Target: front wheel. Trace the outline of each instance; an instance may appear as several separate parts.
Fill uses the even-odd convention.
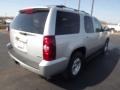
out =
[[[108,39],[105,43],[103,50],[103,52],[104,54],[108,52],[108,47],[109,41]]]

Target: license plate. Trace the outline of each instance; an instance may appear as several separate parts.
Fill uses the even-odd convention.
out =
[[[18,40],[17,42],[16,40],[16,46],[15,44],[16,48],[17,48],[22,51],[27,52],[27,50],[26,43]]]
[[[17,41],[17,47],[23,49],[24,49],[24,45],[25,46],[23,42]]]

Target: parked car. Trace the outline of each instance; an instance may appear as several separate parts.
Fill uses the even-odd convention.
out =
[[[72,78],[77,77],[80,73],[81,68],[86,61],[88,59],[85,59],[93,54],[94,54],[99,50],[103,51],[101,52],[106,52],[108,49],[109,38],[109,34],[101,28],[101,23],[94,17],[93,17],[87,13],[82,11],[81,12],[77,10],[73,9],[63,6],[50,6],[42,8],[40,7],[34,8],[29,8],[20,10],[19,15],[15,18],[10,26],[10,42],[8,45],[8,52],[10,56],[14,59],[16,63],[31,71],[41,75],[42,76],[46,78],[48,78],[54,75],[59,73],[66,72],[68,76]]]
[[[115,32],[120,32],[120,23],[117,24],[109,25],[108,24],[108,28],[114,31]]]
[[[107,31],[109,34],[109,35],[114,33],[115,32],[114,29],[110,28],[106,26],[103,27],[102,25],[103,30]]]

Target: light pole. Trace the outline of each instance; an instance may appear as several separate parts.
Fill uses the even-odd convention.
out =
[[[64,3],[65,6],[67,6],[67,0],[65,0]]]
[[[93,15],[94,5],[95,0],[92,0],[92,4],[91,13],[91,17]]]
[[[80,10],[80,4],[81,0],[79,0],[78,5],[78,10]]]

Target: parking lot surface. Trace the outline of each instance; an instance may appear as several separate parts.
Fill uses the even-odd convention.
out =
[[[12,59],[11,60],[8,54],[7,55],[7,50],[6,45],[9,41],[9,37],[8,33],[1,31],[0,32],[0,90],[120,90],[120,34],[115,34],[111,35],[111,38],[109,46],[109,52],[105,55],[99,55],[93,59],[93,60],[88,63],[86,68],[82,72],[80,76],[81,77],[76,80],[69,81],[71,80],[66,80],[59,75],[54,77],[55,78],[51,81],[48,81],[42,78],[38,75],[27,70],[15,64],[14,63]]]

